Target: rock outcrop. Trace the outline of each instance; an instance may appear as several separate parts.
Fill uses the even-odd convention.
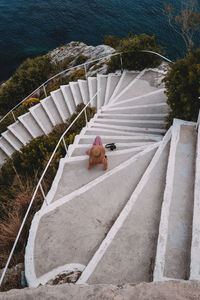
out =
[[[89,46],[82,42],[75,42],[73,41],[63,46],[57,48],[50,52],[50,54],[53,63],[58,63],[63,62],[68,60],[70,61],[69,66],[70,67],[77,65],[77,59],[81,56],[85,57],[85,63],[90,62],[99,58],[107,56],[115,52],[115,49],[107,45]],[[107,66],[105,60],[102,60],[102,61],[91,63],[91,65],[88,65],[88,76],[91,76],[97,73],[103,74],[107,71]]]

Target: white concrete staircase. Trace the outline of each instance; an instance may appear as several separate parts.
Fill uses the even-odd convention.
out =
[[[158,280],[199,278],[200,249],[199,192],[199,145],[197,149],[197,161],[196,157],[196,124],[177,120],[167,133],[165,129],[166,123],[165,119],[169,110],[161,81],[163,75],[161,71],[151,69],[140,72],[125,72],[121,75],[117,74],[100,75],[62,86],[39,104],[33,107],[4,133],[0,141],[1,163],[14,152],[33,138],[42,134],[48,134],[54,126],[68,119],[79,103],[87,103],[100,88],[100,92],[93,100],[92,105],[97,106],[97,113],[75,138],[74,143],[68,147],[68,155],[60,160],[59,168],[51,188],[41,209],[33,218],[26,249],[25,264],[26,277],[30,287],[44,284],[62,272],[79,270],[82,274],[76,284],[111,283],[116,284]],[[86,153],[97,135],[101,136],[103,144],[115,142],[117,149],[113,151],[107,150],[108,168],[105,172],[102,165],[92,166],[91,170],[87,169],[88,157]]]

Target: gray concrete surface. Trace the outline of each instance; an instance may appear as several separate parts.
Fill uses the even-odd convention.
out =
[[[146,184],[138,196],[136,202],[124,223],[117,233],[109,247],[87,282],[90,284],[99,283],[110,283],[117,284],[147,281],[147,282],[152,281],[153,270],[159,226],[161,208],[165,184],[166,172],[169,150],[169,142],[168,142],[159,160],[153,169]]]
[[[179,300],[200,300],[200,281],[169,281],[167,282],[146,283],[121,285],[119,286],[106,284],[86,285],[81,285],[65,284],[53,286],[46,286],[35,288],[28,288],[20,290],[13,290],[4,293],[0,293],[0,300],[41,300],[45,299],[54,300],[111,300]]]
[[[54,268],[70,263],[78,263],[86,265],[90,260],[110,228],[129,198],[155,153],[155,148],[124,168],[120,170],[113,175],[108,177],[77,197],[46,214],[41,219],[37,231],[35,242],[34,255],[34,263],[36,275],[38,277],[50,271]]]
[[[61,178],[58,185],[55,196],[52,202],[53,202],[81,187],[98,177],[104,174],[105,172],[103,169],[103,165],[93,165],[91,170],[87,170],[88,163],[88,159],[87,156],[85,160],[77,161],[69,161],[65,164],[62,177]],[[118,165],[123,162],[137,154],[140,151],[134,150],[132,152],[124,154],[113,156],[108,156],[108,166],[107,171],[111,170]]]
[[[170,209],[167,245],[165,260],[164,276],[166,277],[180,279],[188,279],[189,275],[190,254],[191,244],[193,208],[194,188],[194,172],[196,144],[196,139],[197,135],[195,126],[181,125],[180,137],[176,153],[175,162],[175,169],[173,187],[173,191]]]
[[[155,142],[150,142],[144,141],[146,142],[127,143],[116,143],[117,150],[114,150],[114,151],[127,149],[140,147],[143,146],[148,146]],[[85,155],[86,151],[91,148],[91,144],[79,144],[81,145],[77,145],[75,149],[73,151],[71,156],[78,156]]]
[[[123,100],[118,102],[118,101],[111,106],[113,107],[121,107],[128,106],[139,105],[143,105],[159,103],[166,102],[167,100],[167,98],[163,91],[160,91],[162,92],[151,94],[147,94],[147,97],[146,95],[141,97],[129,100]]]
[[[116,103],[120,101],[126,100],[131,98],[143,95],[154,91],[159,87],[164,87],[159,85],[158,82],[158,73],[153,72],[151,71],[147,71],[140,79],[139,78],[135,84],[134,82],[128,86],[127,87],[123,92],[116,97],[116,102],[114,99],[113,104],[114,102]]]

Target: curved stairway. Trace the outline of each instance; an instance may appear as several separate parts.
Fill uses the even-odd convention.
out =
[[[198,176],[199,168],[194,169],[196,154],[196,123],[175,120],[173,125],[165,135],[165,120],[168,110],[162,82],[163,73],[153,69],[140,72],[125,72],[121,75],[115,74],[103,75],[69,84],[54,92],[40,104],[32,108],[29,113],[21,117],[15,124],[11,125],[13,132],[24,125],[23,132],[28,132],[28,127],[36,135],[42,134],[33,130],[37,120],[41,131],[48,133],[55,124],[67,119],[79,103],[87,103],[101,87],[100,91],[91,106],[97,106],[98,111],[69,147],[67,156],[60,160],[59,168],[51,188],[46,198],[48,205],[44,203],[41,209],[33,218],[25,255],[25,271],[29,287],[44,284],[59,274],[78,271],[82,274],[76,283],[108,283],[119,284],[127,282],[136,282],[157,280],[197,278],[199,276],[196,262],[200,248],[198,214],[193,214],[193,206],[199,208]],[[108,169],[104,172],[102,165],[93,166],[88,172],[86,151],[90,148],[96,135],[101,135],[103,144],[115,142],[117,147],[116,151],[107,151],[108,161]]]

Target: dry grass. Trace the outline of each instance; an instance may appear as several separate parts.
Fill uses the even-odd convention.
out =
[[[13,205],[12,210],[8,212],[6,218],[0,220],[0,268],[4,267],[12,247],[17,235],[23,219],[29,204],[37,182],[36,177],[32,178],[28,178],[22,181],[22,180],[17,174],[16,179],[18,182],[20,188]],[[16,248],[12,259],[10,264],[11,266],[20,262],[23,262],[24,256],[25,247],[31,222],[34,215],[36,211],[38,211],[43,201],[42,196],[39,191],[35,199],[29,215],[23,229]]]

